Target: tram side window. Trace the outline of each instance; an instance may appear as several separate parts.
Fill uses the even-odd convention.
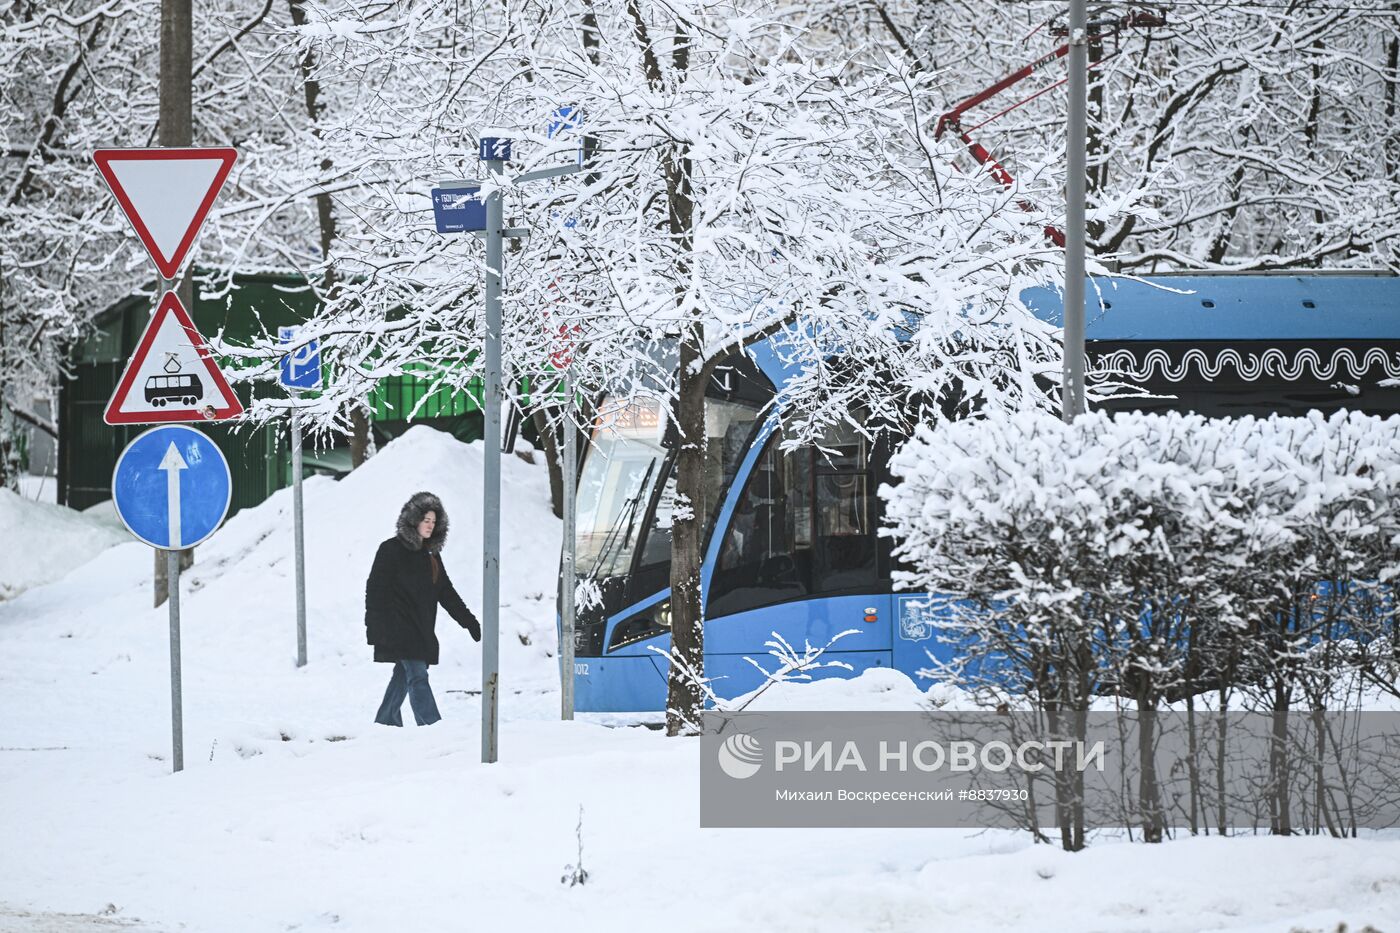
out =
[[[822,438],[818,446],[781,452],[781,434],[770,440],[728,524],[711,584],[707,616],[712,618],[814,594],[872,586],[877,582],[877,541],[868,441],[852,430],[836,430]]]
[[[878,552],[874,521],[874,479],[870,471],[869,442],[849,424],[832,428],[821,441],[814,460],[816,511],[817,516],[814,589],[818,592],[831,592],[874,585],[878,577]]]
[[[758,462],[727,526],[710,588],[707,616],[716,617],[805,595],[809,592],[811,557],[810,451],[803,449],[787,455],[780,452],[781,435],[773,437]]]
[[[732,479],[747,449],[755,421],[759,415],[759,406],[755,403],[707,399],[705,415],[706,437],[703,497],[698,513],[708,525],[722,493]],[[673,469],[668,467],[667,480],[661,491],[642,551],[640,568],[647,568],[670,561],[672,540],[671,532],[676,498],[676,478]]]

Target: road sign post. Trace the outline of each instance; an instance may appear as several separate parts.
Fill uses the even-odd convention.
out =
[[[172,710],[172,759],[174,772],[183,769],[180,639],[179,551],[196,546],[214,533],[225,517],[231,501],[231,474],[225,456],[205,434],[181,424],[152,428],[134,439],[121,454],[113,471],[112,487],[114,507],[121,521],[135,537],[154,548],[168,552],[170,641],[170,667]]]
[[[172,772],[183,771],[183,732],[180,600],[179,582],[180,572],[180,552],[176,550],[166,550],[168,596],[172,747]]]
[[[1063,418],[1069,423],[1085,411],[1085,285],[1086,247],[1085,207],[1087,142],[1087,19],[1085,0],[1070,0],[1067,139],[1066,224],[1064,306],[1064,365],[1061,397]]]
[[[299,410],[299,391],[320,388],[321,382],[319,343],[313,339],[288,352],[282,360],[279,375],[279,383],[288,390],[293,402],[290,416],[293,486],[294,524],[294,554],[297,638],[297,667],[304,667],[307,663],[306,603],[304,544],[304,519],[302,485],[302,439]],[[297,342],[298,327],[279,327],[279,340],[284,346]]]
[[[111,425],[215,420],[239,417],[244,411],[174,289],[181,270],[238,156],[235,148],[100,149],[93,152],[94,163],[156,267],[160,280],[157,305],[103,417]],[[165,566],[170,625],[173,771],[183,771],[183,737],[179,590],[180,552],[201,543],[222,523],[231,500],[231,475],[222,452],[205,436],[191,428],[169,425],[147,431],[131,442],[118,459],[112,478],[113,501],[120,519],[135,536],[167,554]],[[180,67],[188,72],[188,6],[183,17],[162,40],[161,136],[166,142],[188,142],[188,96],[172,101],[167,83],[178,89]]]
[[[482,701],[481,758],[485,764],[498,760],[499,642],[500,487],[502,382],[501,374],[503,239],[527,236],[527,230],[504,228],[501,182],[511,154],[511,139],[496,135],[483,135],[479,143],[479,156],[495,183],[485,198],[484,236],[486,245],[485,315],[486,319],[484,396],[483,405],[485,441],[483,522]],[[514,185],[584,171],[582,164],[526,172],[511,179]],[[476,180],[447,180],[440,183],[440,190],[480,187]]]
[[[494,762],[498,759],[499,605],[501,412],[502,400],[501,386],[503,214],[502,194],[496,185],[486,200],[485,345],[485,423],[483,571],[483,712],[481,736],[483,762]],[[510,140],[487,137],[480,140],[480,156],[495,181],[499,182],[510,154]]]
[[[297,637],[297,667],[304,667],[307,663],[306,601],[304,545],[304,520],[302,482],[302,443],[299,407],[293,407],[290,420],[293,480],[295,581]]]
[[[575,563],[576,529],[577,433],[574,421],[574,392],[570,359],[565,368],[564,384],[565,396],[563,487],[563,542],[561,566],[561,629],[560,646],[561,668],[561,718],[568,721],[574,718],[576,580]]]

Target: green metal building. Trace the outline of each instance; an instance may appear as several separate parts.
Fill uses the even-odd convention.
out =
[[[119,454],[131,440],[151,426],[109,426],[102,419],[106,407],[154,309],[150,296],[133,295],[114,304],[97,318],[95,332],[77,348],[71,363],[71,377],[62,382],[59,393],[58,503],[80,510],[110,498],[111,476]],[[193,321],[206,338],[221,333],[224,339],[240,343],[308,318],[316,308],[316,296],[301,276],[275,273],[236,275],[229,293],[208,297],[203,293],[196,273]],[[407,430],[406,414],[422,401],[415,424],[430,424],[469,442],[481,436],[482,420],[478,403],[480,386],[471,386],[469,392],[430,391],[426,382],[408,376],[384,380],[374,394],[372,429],[378,445]],[[232,472],[233,496],[230,513],[259,503],[291,482],[290,448],[285,424],[253,428],[222,424],[200,425],[226,454]],[[345,473],[351,468],[347,438],[335,438],[331,447],[308,436],[304,459],[307,472]],[[282,391],[266,382],[255,387],[241,383],[234,387],[246,407],[253,392],[261,396]]]

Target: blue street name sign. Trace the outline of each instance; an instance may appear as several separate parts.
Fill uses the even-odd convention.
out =
[[[440,233],[454,233],[486,230],[486,203],[479,196],[480,188],[436,188],[431,192],[436,230]]]
[[[207,539],[222,523],[231,502],[231,476],[227,460],[213,441],[199,431],[181,424],[153,428],[134,439],[120,455],[113,473],[112,488],[114,504],[119,517],[134,536],[153,547],[164,550],[178,550],[193,547]]]
[[[285,388],[293,390],[315,390],[321,388],[321,364],[318,340],[311,340],[304,345],[284,355],[280,364],[279,382]],[[285,346],[297,341],[299,328],[292,326],[280,326],[279,331],[279,342]]]

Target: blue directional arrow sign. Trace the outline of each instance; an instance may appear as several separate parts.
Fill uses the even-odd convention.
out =
[[[279,381],[284,388],[296,390],[315,390],[321,388],[321,363],[318,340],[311,340],[302,346],[284,355],[281,362]],[[281,326],[279,330],[279,342],[283,345],[288,345],[297,341],[299,328],[292,326]]]
[[[117,461],[112,480],[113,500],[119,517],[134,536],[157,549],[178,550],[196,546],[212,535],[226,516],[231,500],[231,472],[222,451],[205,435],[185,425],[159,426],[140,435],[127,446]]]

